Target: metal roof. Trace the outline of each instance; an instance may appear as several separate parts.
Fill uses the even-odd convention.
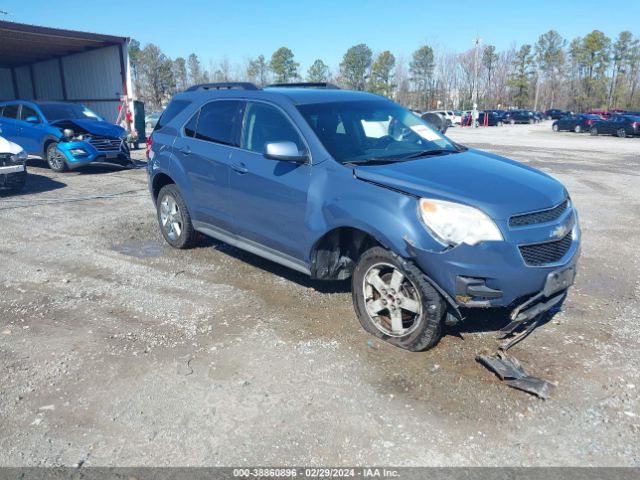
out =
[[[0,68],[10,68],[25,65],[108,46],[122,44],[126,42],[129,38],[123,37],[76,31],[30,25],[4,21],[0,21]]]

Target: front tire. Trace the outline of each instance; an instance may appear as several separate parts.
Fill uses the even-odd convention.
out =
[[[158,195],[156,203],[158,221],[163,236],[169,245],[178,249],[187,249],[192,247],[197,243],[198,235],[194,228],[187,208],[183,198],[179,190],[175,184],[168,184],[161,189]]]
[[[552,130],[555,132],[559,132],[559,126],[556,124],[555,123],[552,127]]]
[[[621,128],[617,130],[617,136],[620,138],[625,138],[626,136],[626,130],[623,128]]]
[[[57,173],[61,173],[67,171],[68,167],[65,159],[63,154],[58,148],[58,142],[53,142],[47,145],[45,154],[47,162],[50,168]]]
[[[420,269],[412,263],[381,247],[373,247],[362,254],[354,270],[352,278],[352,297],[357,316],[364,329],[375,336],[401,348],[412,351],[421,351],[434,347],[441,335],[441,328],[445,307],[443,298],[426,279]]]

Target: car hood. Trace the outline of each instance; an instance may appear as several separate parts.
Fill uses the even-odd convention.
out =
[[[19,145],[10,141],[9,141],[2,137],[0,137],[0,153],[4,153],[17,154],[21,151],[24,150]]]
[[[436,156],[382,165],[358,166],[354,168],[354,174],[359,179],[401,191],[416,196],[454,201],[479,208],[495,219],[505,220],[515,214],[539,210],[551,207],[563,201],[567,195],[565,188],[560,182],[542,172],[517,162],[492,154],[471,149],[460,153]]]
[[[89,133],[95,135],[120,138],[125,133],[125,129],[117,125],[102,121],[79,119],[68,119],[63,120],[59,120],[51,123],[51,125],[61,128],[68,128],[66,124],[72,124]]]

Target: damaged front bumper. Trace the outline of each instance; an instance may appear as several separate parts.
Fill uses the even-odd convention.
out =
[[[537,232],[519,233],[522,237],[529,235],[522,242],[514,238],[501,242],[486,242],[472,246],[464,244],[440,252],[412,247],[411,254],[434,286],[445,296],[453,310],[457,313],[456,317],[461,318],[459,308],[509,308],[513,310],[512,321],[520,325],[546,311],[558,306],[563,300],[567,290],[573,282],[580,251],[580,229],[576,218],[571,225],[571,242],[563,256],[552,263],[534,266],[527,265],[518,245],[527,244]]]
[[[441,252],[430,251],[413,248],[411,253],[420,267],[430,279],[440,287],[458,307],[475,308],[511,307],[537,294],[546,292],[548,297],[550,289],[548,278],[552,274],[568,270],[575,270],[580,251],[580,229],[575,223],[571,245],[559,261],[540,266],[527,266],[516,245],[510,242],[488,242],[473,246],[464,244]]]
[[[106,139],[104,143],[98,148],[88,141],[77,141],[59,142],[58,149],[65,157],[67,164],[70,169],[74,169],[91,164],[100,163],[114,164],[122,166],[130,166],[132,162],[128,148],[125,142],[119,139]]]

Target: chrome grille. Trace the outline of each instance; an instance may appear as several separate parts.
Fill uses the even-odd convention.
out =
[[[530,213],[512,216],[509,220],[509,227],[517,227],[554,221],[559,218],[568,207],[568,198],[558,205],[552,208]]]
[[[103,137],[92,137],[87,141],[99,151],[103,152],[106,151],[119,151],[122,149],[123,141],[117,138]]]
[[[526,264],[530,266],[540,266],[560,261],[568,251],[574,239],[571,231],[560,240],[536,244],[519,246],[519,249]]]

